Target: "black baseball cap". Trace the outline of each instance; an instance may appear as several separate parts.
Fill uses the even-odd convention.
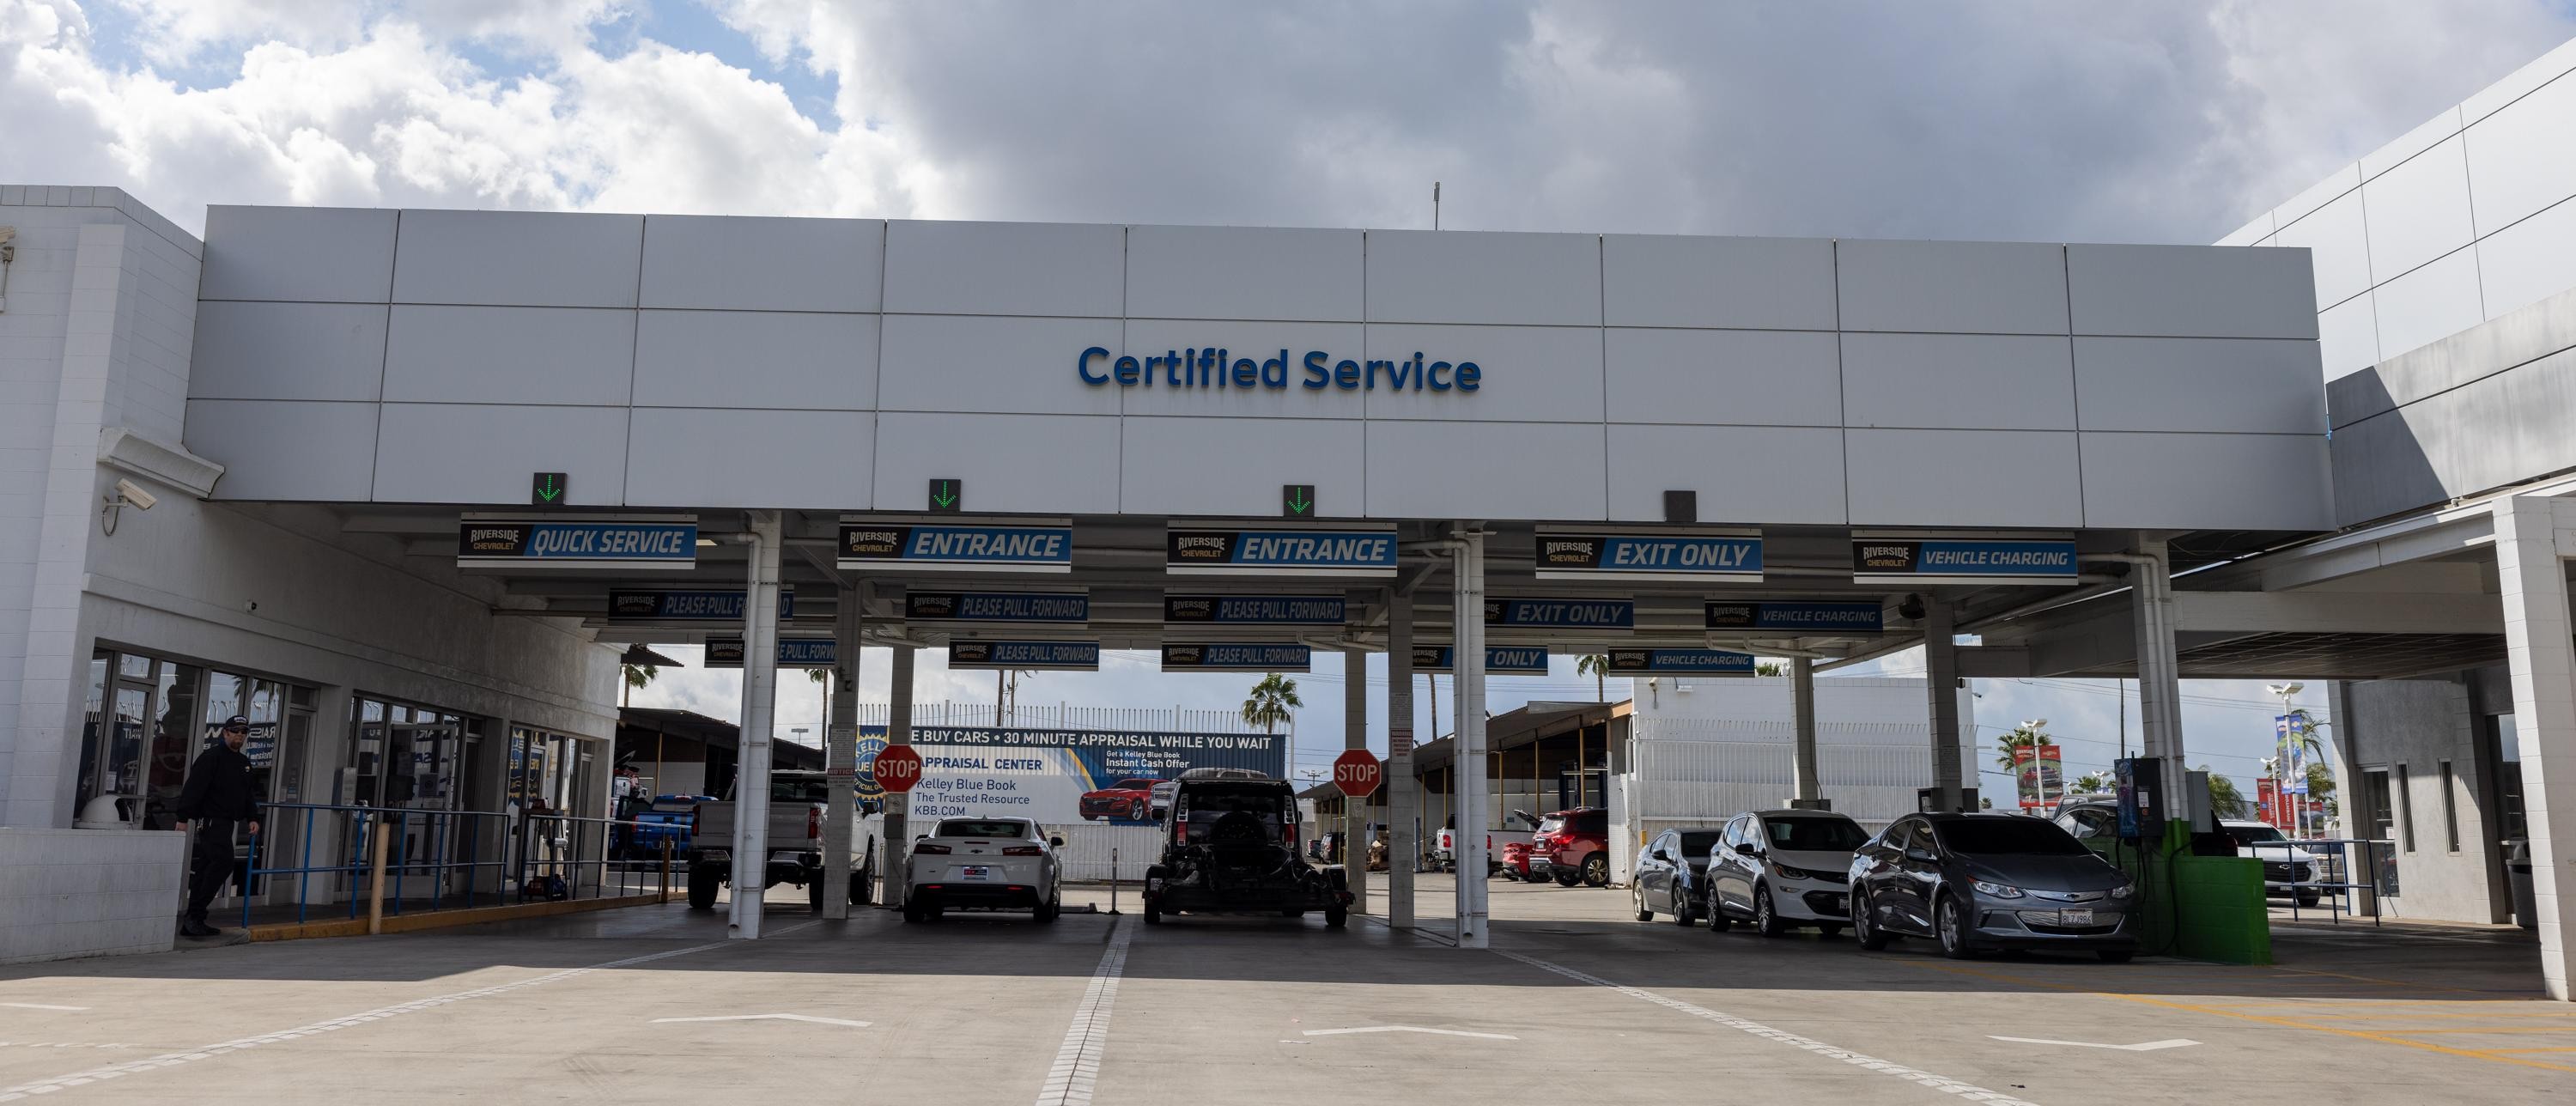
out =
[[[222,726],[226,730],[238,729],[247,730],[250,724],[248,718],[239,714],[229,717]]]

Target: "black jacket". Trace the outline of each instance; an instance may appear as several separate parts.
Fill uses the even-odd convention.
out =
[[[175,809],[176,816],[182,820],[216,819],[240,822],[255,820],[258,816],[252,778],[252,764],[247,756],[218,741],[199,755],[188,772]]]

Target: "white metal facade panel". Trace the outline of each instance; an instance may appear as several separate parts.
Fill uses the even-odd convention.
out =
[[[1840,427],[1844,413],[1837,336],[1831,332],[1611,328],[1604,336],[1607,416],[1613,422]]]
[[[641,307],[839,312],[873,312],[879,310],[885,224],[880,220],[652,215],[644,227]]]
[[[2286,230],[2297,221],[2344,194],[2360,187],[2362,180],[2358,162],[2344,165],[2274,209],[2273,216],[2277,229]]]
[[[189,361],[188,388],[191,398],[372,401],[380,398],[386,347],[387,308],[380,304],[217,301],[201,301],[197,315],[194,352]]]
[[[2398,278],[2383,282],[2375,291],[2377,330],[2382,359],[2395,357],[2485,321],[2474,250],[2461,250]]]
[[[1138,226],[1128,228],[1126,243],[1126,314],[1133,319],[1200,319],[1355,322],[1362,318],[1363,232],[1352,230]]]
[[[1367,426],[1369,471],[1368,513],[1376,517],[1451,518],[1522,518],[1542,520],[1590,521],[1604,518],[1605,434],[1602,424],[1419,422],[1373,420]]]
[[[2051,244],[1957,242],[1845,241],[1837,244],[1841,327],[1848,331],[1900,331],[1950,333],[2066,334],[2069,329],[2064,247]]]
[[[2003,527],[2007,526],[2077,527],[2084,524],[2076,433],[2058,431],[1933,430],[1851,429],[1844,432],[1851,525]]]
[[[2470,243],[2475,236],[2469,201],[2469,182],[2461,138],[2455,137],[2369,181],[2361,191],[2369,212],[2368,233],[2374,271],[2392,276],[2406,273]]]
[[[2381,361],[2376,308],[2376,295],[2374,291],[2361,294],[2319,313],[2319,350],[2325,378],[2329,380],[2370,367]]]
[[[1124,228],[1115,225],[898,221],[887,223],[884,308],[888,312],[981,315],[1119,316],[1123,309]]]
[[[373,402],[287,402],[240,400],[192,399],[187,406],[188,445],[193,452],[232,458],[217,485],[217,496],[230,499],[365,501],[371,498],[380,405]]]
[[[637,406],[871,410],[875,407],[878,316],[770,311],[644,310],[636,318],[633,401]]]
[[[2067,338],[2058,336],[1917,334],[1849,334],[1842,337],[1844,410],[1850,427],[1973,428],[2071,430],[2076,426],[2074,377]]]
[[[768,507],[824,511],[868,508],[875,415],[861,411],[754,410],[641,408],[634,411],[626,457],[626,502],[631,505],[683,508],[710,502],[737,501]]]
[[[2322,434],[2328,429],[2323,393],[2315,386],[2320,378],[2318,347],[2313,343],[2273,339],[2124,338],[2080,337],[2073,339],[2078,406],[2085,430],[2110,430]],[[2209,396],[2229,396],[2227,403],[2212,405]]]
[[[397,304],[392,309],[385,358],[384,398],[389,402],[425,402],[575,405],[622,408],[631,400],[636,316],[632,311],[562,308],[469,307]]]
[[[2576,201],[2545,210],[2486,238],[2477,246],[2483,306],[2489,320],[2576,286]]]
[[[2098,335],[2184,336],[2313,339],[2315,302],[2308,257],[2296,249],[2218,250],[2186,246],[2076,244],[2066,247],[2068,290],[2074,333]]]
[[[1266,517],[1279,515],[1282,484],[1315,484],[1317,517],[1357,517],[1362,514],[1368,473],[1365,424],[1357,420],[1132,417],[1124,420],[1120,456],[1121,502],[1150,502],[1173,514]]]
[[[385,302],[393,280],[397,211],[388,209],[215,206],[206,209],[207,239],[222,241],[222,249],[205,251],[198,293],[201,299],[273,300],[319,302]]]
[[[2304,248],[2310,250],[2318,304],[2331,307],[2368,290],[2373,283],[2369,246],[2364,224],[2362,196],[2357,192],[2341,197],[2279,233],[2271,245]]]
[[[888,411],[878,415],[873,503],[879,510],[926,510],[929,479],[964,480],[967,505],[974,511],[1038,514],[1110,514],[1120,512],[1117,476],[1121,420],[1111,416],[917,413]]]
[[[1663,521],[1663,490],[1695,490],[1700,521],[1712,524],[1838,525],[1845,522],[1842,428],[1611,424],[1608,435],[1609,518],[1618,521]]]
[[[1394,390],[1385,374],[1378,377],[1376,389],[1361,392],[1370,419],[1441,419],[1482,421],[1557,421],[1598,423],[1602,417],[1602,332],[1599,328],[1405,325],[1370,324],[1365,337],[1369,360],[1403,361],[1423,353],[1426,364],[1437,361],[1477,363],[1482,377],[1477,392]]]
[[[2576,150],[2567,138],[2576,131],[2576,77],[2562,77],[2472,126],[2466,136],[2469,186],[2474,198],[2477,228],[2490,234],[2576,194]]]
[[[1366,394],[1332,387],[1308,389],[1304,358],[1314,350],[1328,353],[1327,367],[1341,359],[1363,359],[1366,340],[1365,328],[1357,322],[1309,323],[1199,319],[1132,319],[1126,322],[1124,345],[1110,344],[1103,347],[1139,358],[1185,356],[1191,348],[1221,348],[1231,362],[1250,358],[1258,364],[1287,354],[1289,387],[1283,390],[1231,387],[1221,388],[1183,388],[1080,384],[1068,358],[1083,346],[1064,353],[1056,370],[1063,379],[1046,381],[1047,394],[1068,394],[1072,387],[1113,395],[1128,415],[1200,415],[1299,418],[1359,418],[1365,416]],[[1115,358],[1091,365],[1095,374],[1112,372]]]
[[[2462,129],[2461,111],[2455,106],[2445,110],[2359,159],[2359,169],[2364,180],[2377,177],[2455,135]]]
[[[391,502],[525,504],[532,472],[566,472],[569,506],[623,506],[629,409],[622,407],[584,407],[385,403],[378,434],[373,499]]]
[[[2083,437],[2084,526],[2111,528],[2184,529],[2320,530],[2334,527],[2327,462],[2300,437],[2281,435],[2087,432]]]
[[[1369,231],[1367,245],[1367,319],[1372,322],[1598,326],[1602,321],[1600,239],[1595,235],[1480,232],[1387,231]]]
[[[637,302],[643,216],[627,215],[406,209],[402,212],[392,294],[396,302],[557,307],[634,307]]]
[[[1120,413],[1120,389],[1114,385],[1087,388],[1077,376],[1076,361],[1083,350],[1095,346],[1117,350],[1122,326],[1118,319],[891,315],[884,318],[877,401],[882,410],[1111,415]]]
[[[1605,322],[1610,326],[1736,328],[1830,331],[1836,327],[1833,241],[1820,239],[1741,238],[1628,235],[1604,235],[1602,241]]]

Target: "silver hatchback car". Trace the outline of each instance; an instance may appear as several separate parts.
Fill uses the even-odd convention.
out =
[[[1946,956],[1963,959],[1996,949],[2061,949],[2094,951],[2104,962],[2123,963],[2133,958],[2138,942],[2131,911],[2136,889],[2129,875],[2090,851],[2054,822],[2023,815],[1934,813],[1902,817],[1854,852],[1851,869],[1851,915],[1861,948],[1878,950],[1900,935],[1936,938]]]

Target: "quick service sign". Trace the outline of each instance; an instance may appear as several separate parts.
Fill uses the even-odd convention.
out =
[[[1731,676],[1748,676],[1756,674],[1756,658],[1751,654],[1722,650],[1675,648],[1671,649],[1611,649],[1606,652],[1611,674],[1665,674]]]
[[[1705,581],[1758,582],[1762,579],[1762,538],[1754,533],[1619,533],[1541,528],[1536,533],[1536,578],[1568,580],[1613,577],[1641,580],[1689,582]]]
[[[906,621],[1085,624],[1089,616],[1087,592],[1034,593],[1030,592],[907,592],[905,599]]]
[[[1500,629],[1584,629],[1623,632],[1632,631],[1634,626],[1634,602],[1630,600],[1604,600],[1561,598],[1510,598],[1485,600],[1484,620],[1486,627]]]
[[[1884,631],[1883,608],[1876,602],[1782,601],[1738,602],[1710,600],[1705,603],[1705,628],[1712,630],[1775,630],[1802,633],[1879,634]]]
[[[1492,674],[1545,675],[1548,671],[1548,651],[1545,647],[1529,646],[1489,646],[1486,651],[1486,662],[1482,671]],[[1418,646],[1412,649],[1412,667],[1415,672],[1454,672],[1455,649],[1450,646]]]
[[[1337,577],[1393,577],[1397,569],[1397,541],[1393,527],[1358,529],[1245,529],[1175,524],[1167,532],[1167,571],[1177,574]]]
[[[1065,573],[1071,572],[1072,526],[1062,522],[974,525],[843,519],[839,528],[836,566],[841,569],[867,571],[906,570]]]
[[[1096,671],[1099,666],[1100,647],[1097,641],[1029,641],[951,640],[947,664],[950,669],[1044,670],[1060,671]]]
[[[922,758],[921,778],[910,793],[912,818],[1010,817],[1057,825],[1086,821],[1133,825],[1151,824],[1151,784],[1175,779],[1192,768],[1243,768],[1285,779],[1289,734],[941,727],[913,727],[910,743]],[[1119,787],[1123,783],[1144,783],[1145,787]]]
[[[2073,583],[2078,575],[2077,552],[2072,538],[2016,536],[1967,538],[1902,535],[1856,535],[1853,539],[1853,569],[1855,582],[1905,585],[1933,583]]]
[[[619,590],[609,592],[609,616],[612,621],[690,622],[697,621],[742,622],[745,610],[745,591],[681,590]],[[782,587],[779,592],[778,619],[787,620],[793,618],[794,594],[792,589]]]
[[[1169,672],[1307,672],[1311,663],[1311,650],[1303,644],[1285,643],[1210,643],[1165,643],[1161,651],[1161,670]]]
[[[519,518],[465,514],[459,522],[459,569],[562,570],[598,569],[639,570],[687,570],[696,566],[697,530],[695,518]]]
[[[1342,626],[1347,619],[1347,602],[1343,596],[1305,595],[1254,595],[1166,594],[1164,601],[1165,624],[1210,625]]]
[[[787,637],[778,638],[776,666],[782,668],[831,668],[837,663],[837,644],[833,638]],[[745,640],[738,636],[707,638],[702,667],[742,669],[747,652]]]

